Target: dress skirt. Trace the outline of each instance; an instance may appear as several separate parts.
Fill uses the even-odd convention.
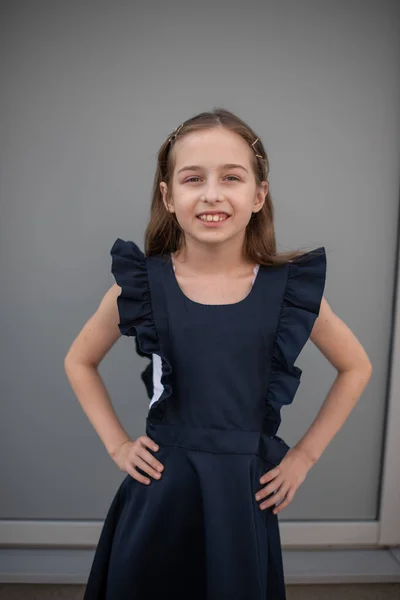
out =
[[[230,430],[203,430],[166,425],[154,424],[147,421],[147,434],[159,444],[158,452],[150,451],[164,466],[161,478],[146,485],[127,475],[121,484],[109,509],[99,541],[83,600],[155,600],[163,599],[188,600],[286,600],[278,519],[271,509],[261,510],[254,496],[261,486],[259,479],[287,450],[286,444],[277,436],[262,436],[257,432]],[[266,460],[258,451],[265,448]]]

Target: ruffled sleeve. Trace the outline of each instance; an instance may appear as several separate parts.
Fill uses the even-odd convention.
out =
[[[281,311],[274,343],[272,359],[272,369],[267,401],[274,406],[291,403],[299,385],[302,372],[294,363],[308,339],[319,312],[324,290],[326,278],[326,256],[325,247],[321,246],[296,258],[288,266],[288,275],[284,292]]]
[[[137,344],[136,348],[139,354],[149,356],[158,350],[158,341],[152,311],[150,291],[147,272],[146,257],[137,245],[132,241],[127,241],[117,238],[110,251],[112,259],[111,271],[117,284],[122,288],[117,300],[120,321],[118,326],[122,335],[135,336]]]

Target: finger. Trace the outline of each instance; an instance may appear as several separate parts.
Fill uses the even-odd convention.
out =
[[[256,499],[259,500],[273,493],[282,485],[283,481],[283,476],[279,476],[281,477],[277,477],[271,482],[266,486],[260,490],[256,493]]]
[[[272,512],[275,514],[279,513],[282,509],[286,507],[292,500],[294,496],[294,491],[290,489],[284,501],[280,503],[277,507],[274,508]]]
[[[143,447],[148,447],[155,451],[158,451],[159,447],[152,439],[145,435],[144,435],[139,438],[139,440],[140,442]]]
[[[161,462],[156,459],[151,453],[142,446],[137,451],[135,456],[139,456],[150,465],[157,471],[161,471],[165,468],[164,467]]]
[[[284,499],[289,488],[286,485],[286,488],[283,484],[280,489],[276,491],[274,495],[264,502],[260,504],[260,508],[263,509],[268,508],[276,504],[280,501]]]
[[[133,467],[129,467],[126,472],[134,479],[141,483],[149,485],[150,483],[152,481],[141,474]]]
[[[144,460],[138,455],[135,456],[133,460],[134,460],[134,465],[138,467],[143,471],[148,474],[152,476],[156,479],[160,479],[161,477],[161,473],[160,473],[154,469]]]
[[[281,470],[279,466],[276,467],[266,472],[260,479],[260,483],[266,483],[280,474],[281,474]]]

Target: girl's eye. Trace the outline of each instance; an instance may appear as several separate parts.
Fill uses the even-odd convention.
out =
[[[189,178],[185,181],[188,182],[193,181],[195,179],[199,179],[199,177],[195,176]],[[227,176],[227,178],[232,178],[237,181],[239,181],[239,178],[235,176]]]

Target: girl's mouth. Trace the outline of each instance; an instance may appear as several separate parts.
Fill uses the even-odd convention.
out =
[[[203,225],[210,227],[220,226],[226,221],[230,218],[230,215],[222,214],[217,214],[213,215],[209,215],[197,216],[197,218],[201,221]]]

